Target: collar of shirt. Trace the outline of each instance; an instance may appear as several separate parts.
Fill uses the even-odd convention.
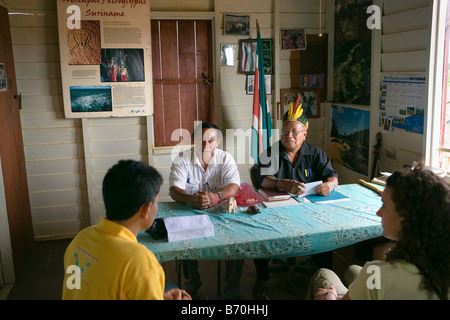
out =
[[[296,163],[298,163],[302,157],[302,156],[313,155],[314,155],[313,151],[312,151],[310,146],[307,142],[303,142],[298,152],[299,154]],[[280,158],[282,158],[290,162],[288,155],[287,157],[287,152],[281,142],[280,142],[279,146],[280,154]],[[293,164],[294,166],[296,165],[294,164]]]
[[[208,165],[207,170],[208,168],[209,167],[215,165],[217,162],[217,158],[219,155],[221,150],[216,148],[215,147],[214,153],[209,162]],[[196,154],[194,148],[192,151],[194,155],[194,159],[193,163],[196,165],[200,166],[202,168],[200,157]]]
[[[132,241],[137,242],[137,240],[133,233],[127,228],[113,221],[109,220],[105,218],[101,218],[103,219],[98,223],[96,227],[98,231],[102,233]]]

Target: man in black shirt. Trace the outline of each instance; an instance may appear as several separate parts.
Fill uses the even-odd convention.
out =
[[[325,196],[329,195],[338,185],[338,175],[333,168],[329,159],[323,150],[305,142],[309,123],[297,98],[295,106],[291,103],[290,109],[284,116],[280,140],[266,150],[266,154],[260,155],[260,162],[252,169],[252,180],[256,188],[261,188],[287,191],[292,194],[301,195],[305,192],[305,183],[317,181],[323,181],[315,189],[316,193]],[[254,298],[263,297],[265,285],[269,278],[268,260],[262,259],[254,260],[257,273],[257,277],[254,288]],[[312,260],[320,267],[332,268],[332,251],[327,253],[314,255]]]

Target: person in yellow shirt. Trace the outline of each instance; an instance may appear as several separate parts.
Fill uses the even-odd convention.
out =
[[[86,228],[78,233],[66,250],[64,258],[65,276],[63,284],[63,300],[172,300],[192,300],[186,291],[178,289],[172,289],[165,291],[165,274],[154,254],[144,246],[138,243],[136,238],[139,231],[148,229],[153,223],[158,207],[159,190],[163,180],[157,170],[141,162],[130,160],[122,160],[108,170],[104,178],[102,189],[106,215],[97,225]]]

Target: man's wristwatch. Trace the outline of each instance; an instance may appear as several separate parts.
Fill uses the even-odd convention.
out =
[[[221,192],[217,192],[218,195],[221,202],[223,199],[223,193]]]
[[[330,181],[326,182],[330,185],[331,185],[332,189],[333,192],[336,188],[336,185],[332,182],[328,182]]]

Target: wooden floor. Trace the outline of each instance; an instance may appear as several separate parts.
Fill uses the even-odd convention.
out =
[[[59,240],[46,242],[37,242],[25,266],[16,276],[16,281],[8,296],[8,300],[60,300],[61,298],[64,273],[63,256],[66,248],[71,240]],[[307,273],[296,273],[291,282],[287,271],[281,271],[271,274],[267,289],[267,298],[271,300],[290,300],[305,299],[310,277]],[[221,300],[222,296],[217,293],[217,261],[200,261],[199,270],[203,284],[198,293],[196,298],[202,300]],[[252,300],[252,288],[255,277],[255,268],[252,260],[246,260],[241,279],[241,294],[243,299]],[[334,251],[333,260],[333,268],[340,276],[348,265],[360,262],[354,260],[353,247],[348,247]],[[164,264],[167,283],[178,283],[178,275],[175,261]],[[225,263],[221,262],[221,278],[223,283]],[[270,262],[273,268],[284,266],[275,262]],[[300,262],[308,257],[299,257],[296,261]]]

